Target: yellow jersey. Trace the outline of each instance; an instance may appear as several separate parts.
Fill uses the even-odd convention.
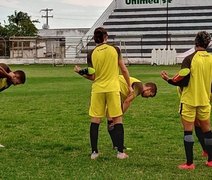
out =
[[[185,59],[182,65],[183,66],[186,64],[190,64],[190,79],[188,85],[189,86],[183,87],[181,98],[181,103],[184,103],[193,106],[204,106],[209,104],[210,102],[211,89],[212,77],[212,55],[210,54],[206,51],[198,51],[191,55],[190,58],[185,58]],[[190,61],[190,63],[186,63],[186,61]]]
[[[92,92],[95,93],[107,92],[120,91],[119,78],[118,79],[119,71],[118,60],[120,59],[121,55],[119,48],[118,48],[114,46],[103,43],[95,47],[94,50],[89,53],[87,58],[88,64],[88,66],[94,67],[95,71],[95,79],[92,85]]]
[[[124,75],[119,75],[119,77],[120,89],[122,102],[126,99],[129,93],[128,86],[123,76]],[[137,82],[141,82],[141,81],[135,78],[131,77],[130,78],[130,85],[132,86],[133,83]],[[136,97],[139,93],[139,89],[135,87],[134,90],[134,96]]]
[[[8,84],[7,82],[7,78],[0,78],[0,91],[2,91],[10,86]]]

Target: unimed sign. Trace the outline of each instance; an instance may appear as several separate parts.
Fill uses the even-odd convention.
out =
[[[168,2],[169,3],[173,2],[171,1],[173,0],[125,0],[126,5],[141,4],[163,4]]]

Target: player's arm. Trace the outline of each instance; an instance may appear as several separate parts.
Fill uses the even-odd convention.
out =
[[[14,73],[10,70],[8,66],[4,64],[0,64],[0,77],[5,78],[13,79],[12,78],[14,77]]]
[[[161,73],[161,77],[170,84],[173,85],[183,87],[188,86],[188,85],[190,78],[190,72],[191,62],[195,53],[192,54],[186,57],[183,61],[181,66],[181,70],[172,78],[171,79],[165,71],[162,71]]]
[[[116,50],[118,54],[118,64],[122,74],[128,86],[129,94],[132,94],[134,90],[133,89],[131,86],[130,81],[129,72],[126,66],[125,65],[123,59],[122,61],[122,56],[119,48],[117,47],[115,47]]]
[[[171,78],[168,76],[167,72],[163,71],[161,73],[161,77],[170,84],[176,86],[187,86],[189,81],[190,75],[190,69],[186,68],[184,68],[180,70],[175,76]]]
[[[130,93],[123,103],[123,113],[125,113],[130,106],[135,97],[133,93],[131,95]]]
[[[81,67],[76,65],[74,68],[74,71],[85,78],[91,80],[92,82],[95,78],[95,73],[94,75],[95,71],[93,68],[89,67],[82,69],[81,68]]]

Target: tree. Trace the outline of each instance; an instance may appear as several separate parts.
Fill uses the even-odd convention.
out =
[[[38,30],[35,26],[34,23],[38,22],[38,20],[31,20],[30,16],[27,15],[29,14],[19,11],[20,12],[15,11],[13,15],[8,16],[8,20],[9,24],[5,25],[4,27],[0,25],[0,36],[8,37],[13,36],[36,36],[38,32]]]

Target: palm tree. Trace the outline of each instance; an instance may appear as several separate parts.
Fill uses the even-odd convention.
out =
[[[25,36],[31,36],[36,35],[38,31],[34,24],[32,24],[40,21],[36,20],[31,20],[30,16],[28,16],[28,14],[21,11],[17,12],[16,10],[13,15],[8,16],[9,25],[6,26],[11,30],[12,35]]]

